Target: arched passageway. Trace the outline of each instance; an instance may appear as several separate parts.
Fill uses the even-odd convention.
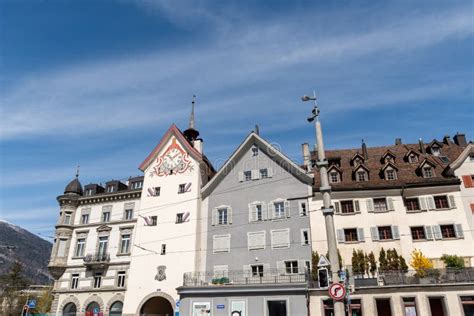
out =
[[[171,304],[167,299],[162,297],[157,296],[149,299],[144,303],[140,311],[140,315],[147,316],[173,316],[174,314],[173,308]]]
[[[77,310],[77,308],[75,304],[73,303],[69,303],[63,308],[62,315],[65,316],[76,316]]]

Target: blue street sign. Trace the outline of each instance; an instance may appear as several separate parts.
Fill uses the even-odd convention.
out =
[[[346,280],[346,273],[343,269],[341,272],[340,270],[340,282],[345,282]]]
[[[180,301],[178,300],[176,300],[176,307],[180,307]]]
[[[28,301],[28,304],[27,304],[30,309],[34,309],[36,306],[36,300],[34,299],[32,299]]]
[[[179,311],[175,311],[175,316],[179,316],[180,314],[180,312]]]
[[[94,307],[93,312],[94,314],[98,314],[99,312],[99,308],[98,307]]]
[[[219,304],[215,307],[218,309],[225,309],[225,305],[223,304]]]

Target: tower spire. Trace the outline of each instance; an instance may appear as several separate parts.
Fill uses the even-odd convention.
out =
[[[190,116],[188,129],[183,132],[184,135],[190,143],[192,143],[198,138],[199,134],[199,133],[195,128],[195,115],[194,117],[195,103],[196,95],[193,95],[192,102],[192,108]]]
[[[189,125],[189,129],[195,129],[195,122],[194,113],[195,101],[196,95],[193,95],[192,102],[192,110],[190,116]]]

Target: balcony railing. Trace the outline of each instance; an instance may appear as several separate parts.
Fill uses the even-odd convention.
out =
[[[107,253],[96,253],[94,254],[88,254],[84,257],[83,262],[84,260],[84,265],[94,267],[102,267],[107,266],[110,260],[110,255]]]
[[[303,284],[308,282],[309,275],[304,267],[303,269],[296,269],[292,271],[288,271],[285,269],[266,269],[263,273],[246,271],[237,271],[211,272],[193,272],[185,273],[183,279],[183,285],[192,287],[193,286],[221,286],[244,285],[280,284],[296,283]]]
[[[403,272],[394,271],[379,273],[378,278],[380,282],[379,284],[388,285],[432,284],[441,284],[464,283],[474,283],[474,268],[457,268],[435,269],[427,270],[422,277],[416,273],[416,271],[411,270],[405,273]]]

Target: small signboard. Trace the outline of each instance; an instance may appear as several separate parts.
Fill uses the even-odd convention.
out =
[[[223,304],[217,304],[216,308],[219,309],[225,309],[225,305]]]
[[[339,275],[340,279],[341,280],[339,281],[344,283],[346,280],[346,273],[343,269],[342,271],[340,271]]]
[[[27,304],[30,309],[32,309],[36,308],[36,300],[34,299],[32,299],[28,301],[28,304]]]
[[[324,255],[321,255],[319,259],[318,264],[317,266],[320,267],[325,267],[330,266],[330,262],[329,261]]]
[[[346,295],[346,291],[343,285],[344,284],[337,283],[333,283],[329,288],[328,290],[330,297],[334,299],[335,300],[339,300],[337,301],[344,299],[345,295]]]

